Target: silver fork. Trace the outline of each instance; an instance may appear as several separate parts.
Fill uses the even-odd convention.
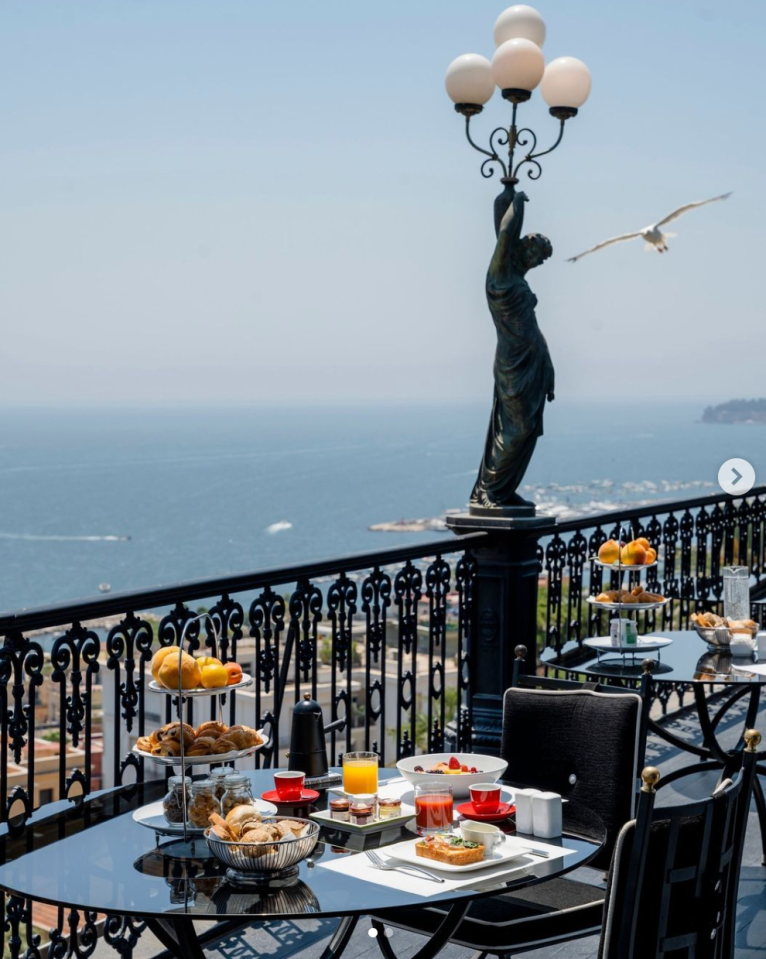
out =
[[[442,877],[437,876],[418,866],[412,865],[408,863],[393,863],[389,860],[383,860],[374,850],[368,850],[364,853],[376,867],[384,871],[400,871],[406,874],[411,873],[417,876],[441,883],[445,881]]]

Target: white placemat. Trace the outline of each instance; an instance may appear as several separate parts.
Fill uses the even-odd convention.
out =
[[[328,863],[319,862],[316,867],[338,872],[355,879],[401,890],[409,894],[425,898],[464,888],[479,889],[494,885],[500,880],[507,880],[520,877],[531,871],[535,865],[572,854],[575,850],[531,840],[508,837],[508,841],[527,848],[545,850],[550,854],[546,860],[529,855],[511,862],[466,874],[464,878],[452,879],[445,873],[433,872],[446,880],[442,884],[399,871],[386,871],[376,868],[364,853],[355,853]],[[385,847],[374,850],[385,859]],[[429,862],[424,859],[421,866],[428,870]]]

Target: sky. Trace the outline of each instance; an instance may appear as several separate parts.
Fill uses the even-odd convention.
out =
[[[493,53],[492,28],[503,2],[312,0],[1,0],[0,7],[0,307],[3,347],[0,407],[368,403],[485,399],[491,393],[494,332],[484,296],[484,277],[493,246],[492,203],[500,184],[484,178],[442,84],[445,68],[461,52]],[[536,182],[522,184],[529,197],[525,228],[551,237],[554,257],[529,276],[557,372],[557,399],[699,397],[705,401],[764,394],[763,222],[765,213],[763,95],[766,6],[759,0],[544,1],[538,5],[548,24],[545,56],[578,55],[593,71],[593,93]],[[668,255],[644,254],[641,242],[619,245],[572,265],[564,260],[602,239],[650,224],[682,203],[730,191],[735,195],[678,221]],[[538,93],[519,113],[545,146],[557,132]],[[509,116],[509,107],[498,95],[472,126],[479,143]]]

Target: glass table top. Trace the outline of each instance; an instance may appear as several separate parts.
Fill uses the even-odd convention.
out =
[[[572,672],[600,678],[625,679],[639,679],[643,673],[642,662],[648,658],[656,662],[652,675],[656,681],[692,683],[699,682],[715,684],[751,684],[766,685],[766,663],[756,663],[753,655],[735,656],[724,650],[709,647],[695,631],[658,631],[638,638],[646,640],[659,637],[672,639],[673,643],[658,650],[642,652],[639,647],[635,653],[621,653],[616,650],[606,650],[598,655],[594,649],[584,646],[567,651],[560,657],[540,658],[548,668],[562,667]],[[755,665],[761,672],[750,669]]]
[[[13,839],[3,827],[7,862],[0,867],[0,889],[27,898],[106,913],[143,916],[206,918],[248,915],[258,918],[290,918],[318,915],[336,916],[371,913],[386,909],[487,895],[559,875],[585,863],[597,853],[604,840],[603,825],[597,816],[575,803],[564,803],[564,837],[560,840],[545,840],[575,850],[572,855],[548,861],[536,859],[526,875],[488,887],[477,871],[475,887],[421,897],[395,888],[357,880],[339,871],[320,868],[320,864],[341,860],[367,849],[417,836],[409,828],[398,826],[370,836],[323,829],[312,857],[300,864],[299,876],[280,887],[235,886],[225,875],[225,866],[209,856],[204,837],[196,841],[200,855],[174,859],[158,849],[153,832],[132,820],[133,809],[161,798],[165,791],[164,782],[153,782],[137,787],[135,800],[116,809],[114,797],[91,799],[85,815],[60,814],[29,826],[21,837]],[[273,787],[273,769],[248,772],[256,796]],[[380,779],[397,777],[397,770],[381,769]],[[321,795],[316,807],[326,808],[326,794]]]

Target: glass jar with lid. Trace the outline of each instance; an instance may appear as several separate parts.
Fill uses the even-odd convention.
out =
[[[190,825],[196,828],[207,828],[210,824],[209,818],[212,812],[220,812],[220,804],[215,795],[215,785],[211,778],[191,782],[191,797],[188,807],[188,817]]]
[[[220,766],[211,770],[210,777],[213,781],[215,785],[215,791],[216,797],[220,802],[225,791],[225,778],[235,772],[232,766]]]
[[[255,802],[249,776],[234,772],[228,774],[223,781],[225,790],[221,801],[222,813],[224,817],[236,806],[245,804],[254,806]]]
[[[171,776],[168,780],[168,791],[163,800],[163,807],[165,818],[169,824],[182,825],[184,820],[184,788],[185,786],[187,808],[190,798],[189,781],[180,776]]]

